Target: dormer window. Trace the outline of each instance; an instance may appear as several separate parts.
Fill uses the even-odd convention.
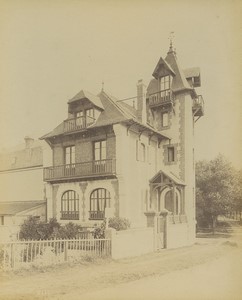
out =
[[[93,118],[95,118],[95,111],[92,107],[92,109],[87,109],[86,112],[86,116]]]
[[[162,91],[169,90],[171,86],[171,76],[169,75],[165,76],[160,78],[160,91]]]

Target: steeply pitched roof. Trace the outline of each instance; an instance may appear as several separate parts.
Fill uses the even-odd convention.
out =
[[[149,82],[149,84],[147,88],[147,97],[148,97],[153,94],[157,93],[159,91],[159,87],[158,80],[154,78]]]
[[[168,74],[166,75],[170,74],[175,75],[175,71],[172,68],[167,62],[168,61],[164,60],[161,56],[158,62],[152,75],[157,79],[159,75],[160,70],[163,69],[167,71],[168,71]]]
[[[122,107],[126,112],[130,114],[135,118],[137,118],[137,110],[135,108],[124,102],[118,102],[118,105]]]
[[[160,133],[147,124],[142,124],[137,120],[136,115],[136,110],[127,104],[120,102],[114,97],[106,92],[102,91],[97,96],[100,100],[104,108],[97,119],[92,125],[88,126],[88,129],[90,129],[110,125],[119,123],[123,123],[131,121],[136,123],[137,125],[145,127],[149,130],[154,132],[164,138],[170,138],[165,135]],[[64,122],[60,123],[53,131],[40,138],[42,139],[46,139],[63,134],[64,132]]]
[[[39,207],[37,206],[45,205],[46,203],[46,201],[17,201],[15,202],[0,202],[0,215],[15,215],[19,213],[21,213],[30,209],[33,209]]]
[[[188,90],[192,90],[188,82],[187,81],[182,69],[180,67],[177,60],[175,52],[172,50],[170,50],[167,54],[165,61],[171,66],[175,73],[175,75],[173,78],[172,83],[172,87],[171,87],[174,92],[187,89]]]
[[[78,100],[87,99],[91,102],[93,103],[93,105],[99,108],[104,109],[104,108],[101,101],[99,97],[94,95],[91,93],[87,91],[82,90],[77,94],[73,97],[73,98],[68,101],[68,104]]]

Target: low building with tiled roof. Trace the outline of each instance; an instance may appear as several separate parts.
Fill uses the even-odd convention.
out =
[[[19,225],[30,215],[34,215],[42,220],[46,221],[46,210],[45,191],[43,179],[43,175],[44,153],[47,145],[42,141],[33,139],[29,137],[25,137],[25,142],[10,149],[1,152],[0,155],[0,235],[5,238],[9,237],[9,232],[13,229],[16,234],[19,229]]]

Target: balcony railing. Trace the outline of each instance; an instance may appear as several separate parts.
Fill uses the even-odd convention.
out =
[[[193,100],[193,108],[194,116],[203,116],[204,114],[204,101],[202,95],[198,95],[198,97],[194,99]]]
[[[80,116],[82,117],[71,118],[73,119],[68,119],[64,121],[64,132],[68,132],[75,131],[79,130],[84,129],[91,125],[95,122],[95,118],[88,116]]]
[[[154,94],[149,97],[149,103],[150,107],[158,106],[164,104],[171,103],[172,101],[172,93],[170,89],[167,89]]]
[[[61,220],[79,220],[79,212],[75,211],[61,211]]]
[[[116,167],[115,160],[113,159],[105,159],[107,160],[89,161],[91,162],[78,163],[63,165],[44,168],[44,180],[47,181],[52,181],[68,179],[77,178],[86,178],[91,177],[102,176],[115,175],[116,171]]]
[[[103,211],[89,211],[89,219],[92,220],[103,220],[105,215],[105,212]]]

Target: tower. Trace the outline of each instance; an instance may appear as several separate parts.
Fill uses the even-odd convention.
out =
[[[188,231],[188,243],[193,243],[195,236],[195,178],[194,155],[194,124],[203,114],[203,101],[202,96],[197,95],[195,88],[200,86],[200,72],[199,68],[194,68],[182,70],[179,64],[176,53],[171,42],[169,50],[165,59],[160,58],[152,74],[154,78],[150,82],[147,89],[147,120],[149,124],[170,137],[170,141],[161,145],[163,153],[163,161],[160,166],[160,169],[173,175],[179,180],[183,182],[179,185],[174,183],[172,188],[168,188],[166,193],[165,183],[160,186],[157,198],[159,203],[158,206],[165,208],[177,215],[183,214],[187,217]],[[172,204],[167,205],[169,197]]]

